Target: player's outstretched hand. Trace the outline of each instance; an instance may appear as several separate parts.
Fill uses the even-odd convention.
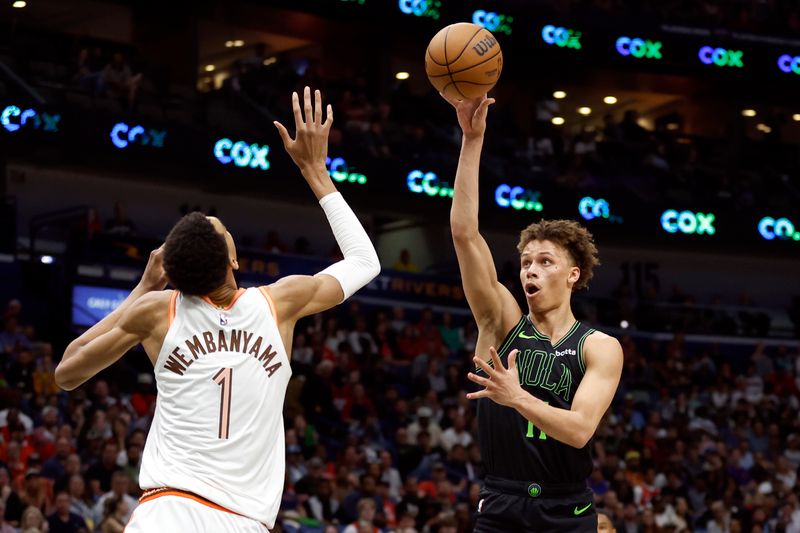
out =
[[[306,85],[303,97],[305,103],[301,111],[298,93],[292,92],[292,106],[295,120],[296,136],[293,140],[288,131],[280,122],[276,121],[274,123],[281,137],[286,150],[301,171],[316,170],[325,170],[325,166],[328,148],[328,135],[333,122],[333,113],[331,104],[327,105],[327,116],[323,123],[322,118],[322,97],[319,90],[314,91],[314,101],[312,106],[311,89]]]
[[[168,280],[163,265],[163,245],[151,252],[146,266],[139,284],[148,291],[158,291],[162,290],[166,287]]]
[[[486,94],[476,98],[459,100],[449,97],[442,93],[439,94],[456,109],[459,124],[465,137],[470,138],[477,138],[483,136],[486,128],[486,119],[488,111],[488,107],[495,102],[495,98],[488,98]]]
[[[489,348],[493,367],[477,355],[473,360],[485,373],[489,377],[485,378],[472,373],[468,373],[468,379],[485,388],[480,391],[467,394],[467,399],[489,398],[501,405],[512,407],[523,397],[527,394],[520,385],[516,361],[519,350],[512,351],[508,358],[508,368],[504,367],[494,347]]]

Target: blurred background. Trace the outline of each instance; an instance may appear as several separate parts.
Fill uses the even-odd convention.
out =
[[[304,0],[198,1],[189,6],[118,0],[0,0],[0,306],[0,499],[4,526],[57,531],[112,531],[137,505],[139,459],[155,405],[151,364],[139,349],[75,392],[59,392],[51,375],[67,342],[117,307],[138,280],[147,257],[181,215],[196,210],[221,217],[238,242],[241,286],[265,285],[288,273],[317,273],[340,253],[313,195],[284,151],[272,120],[292,124],[290,94],[308,85],[321,90],[336,112],[327,163],[331,176],[367,227],[384,266],[381,276],[341,307],[298,323],[293,351],[293,377],[286,399],[287,480],[277,531],[341,531],[359,519],[382,531],[470,532],[482,475],[466,375],[477,333],[464,298],[447,223],[461,135],[452,108],[433,91],[424,74],[423,55],[429,39],[446,24],[465,21],[485,26],[497,36],[504,53],[504,72],[494,91],[481,170],[481,228],[493,252],[500,278],[520,298],[516,244],[520,229],[541,218],[576,218],[594,233],[603,260],[590,289],[573,297],[575,316],[621,340],[626,362],[619,391],[593,442],[595,501],[624,532],[800,532],[797,471],[800,460],[800,282],[800,5],[786,0]]]

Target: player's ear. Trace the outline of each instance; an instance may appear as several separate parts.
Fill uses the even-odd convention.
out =
[[[569,273],[568,281],[573,285],[579,281],[581,272],[579,267],[575,266],[573,266],[570,270],[570,275]]]
[[[229,263],[233,271],[238,271],[239,269],[238,259],[234,257],[229,259]]]

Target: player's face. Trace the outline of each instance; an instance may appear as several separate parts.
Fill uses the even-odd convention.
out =
[[[236,248],[231,234],[227,230],[223,223],[216,217],[208,216],[207,218],[219,233],[220,233],[224,236],[228,250],[229,262],[233,270],[238,270],[238,265]]]
[[[598,533],[603,532],[615,532],[616,530],[613,525],[609,518],[604,514],[598,512],[598,527],[597,529]]]
[[[528,243],[523,250],[520,257],[520,278],[529,307],[532,311],[545,310],[557,307],[566,299],[570,299],[572,287],[579,278],[580,274],[579,268],[573,264],[572,259],[566,249],[548,240],[535,240]]]

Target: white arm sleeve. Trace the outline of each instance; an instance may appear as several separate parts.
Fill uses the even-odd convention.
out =
[[[345,258],[320,272],[335,278],[341,285],[345,300],[376,277],[380,271],[380,265],[376,251],[367,234],[358,219],[339,192],[335,192],[324,196],[319,202],[327,217],[335,238]]]

